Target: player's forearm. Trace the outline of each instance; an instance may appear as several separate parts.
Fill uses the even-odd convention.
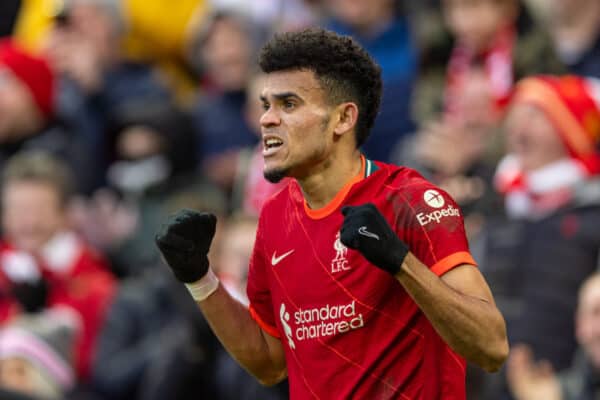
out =
[[[433,273],[416,258],[409,253],[396,277],[421,309],[437,331],[453,350],[475,364],[490,372],[497,371],[502,365],[508,354],[508,346],[505,323],[501,314],[494,304],[488,300],[463,294],[449,286],[441,279]]]
[[[248,308],[232,297],[221,285],[217,291],[198,304],[213,331],[230,354],[244,368],[258,379],[262,384],[269,385],[275,384],[285,378],[286,374],[285,362],[282,351],[270,348],[264,332],[250,315]]]

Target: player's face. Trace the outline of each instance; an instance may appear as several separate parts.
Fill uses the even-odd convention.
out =
[[[332,107],[327,104],[326,95],[316,78],[313,72],[305,70],[296,70],[271,73],[267,75],[261,96],[264,112],[260,120],[265,164],[264,175],[269,181],[276,182],[286,176],[302,179],[313,173],[329,157],[333,140],[333,130],[329,125]]]

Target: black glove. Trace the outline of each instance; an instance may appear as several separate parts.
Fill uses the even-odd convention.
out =
[[[216,216],[209,213],[202,213],[187,209],[183,209],[169,217],[155,237],[155,242],[178,280],[185,283],[195,282],[204,276],[208,272],[209,264],[207,256],[216,228]]]
[[[370,203],[359,206],[344,206],[341,211],[344,216],[344,220],[340,232],[340,239],[343,244],[348,247],[359,251],[367,260],[376,266],[394,275],[400,270],[403,261],[409,251],[405,243],[399,238],[379,211],[373,204]]]
[[[11,289],[11,292],[26,313],[34,313],[45,308],[48,295],[48,289],[46,281],[42,278],[40,278],[35,281],[27,282],[14,283]]]

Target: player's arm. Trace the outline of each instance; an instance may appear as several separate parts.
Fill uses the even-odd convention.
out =
[[[467,264],[461,265],[445,273],[441,278],[436,275],[412,254],[373,204],[367,204],[356,207],[345,207],[342,211],[345,217],[341,232],[341,240],[346,246],[360,251],[371,263],[395,276],[428,318],[436,330],[452,349],[470,361],[491,372],[500,369],[508,354],[508,344],[504,319],[495,305],[490,289],[477,268]],[[365,235],[359,231],[363,226],[373,235]]]
[[[266,333],[250,315],[248,308],[232,297],[220,284],[215,292],[202,301],[197,302],[213,331],[227,350],[238,362],[244,368],[253,375],[264,385],[273,385],[284,379],[287,375],[284,351],[280,340]]]
[[[454,268],[439,277],[417,259],[412,253],[408,252],[399,270],[395,276],[424,313],[440,335],[454,351],[489,372],[497,371],[502,365],[508,355],[508,345],[504,319],[495,305],[490,289],[478,269],[471,264],[464,264]]]
[[[285,378],[287,373],[283,348],[280,341],[266,333],[251,316],[248,308],[232,297],[220,284],[210,269],[207,256],[216,228],[216,218],[213,214],[201,213],[190,210],[182,210],[169,218],[155,238],[156,243],[177,279],[186,285],[216,335],[227,350],[240,364],[244,368],[258,379],[262,384],[269,385],[275,384]]]

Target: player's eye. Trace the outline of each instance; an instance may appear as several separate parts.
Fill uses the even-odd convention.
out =
[[[262,108],[265,112],[266,111],[269,109],[270,105],[269,103],[265,102],[263,102],[262,104]]]
[[[294,108],[295,107],[295,103],[291,101],[284,101],[283,103],[283,107],[288,110],[290,110]]]

